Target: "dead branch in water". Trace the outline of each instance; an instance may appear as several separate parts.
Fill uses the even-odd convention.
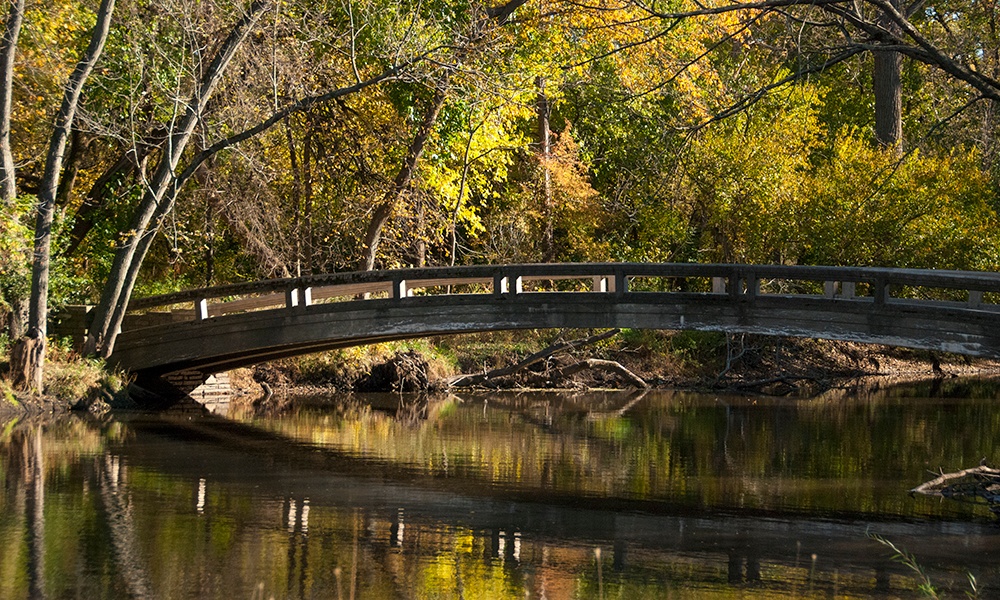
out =
[[[607,332],[576,340],[553,344],[508,367],[492,370],[482,374],[468,374],[457,376],[449,381],[449,387],[468,387],[491,384],[496,379],[513,375],[549,358],[559,352],[564,352],[603,341],[620,333],[619,328]],[[616,374],[636,387],[647,388],[649,384],[616,361],[589,358],[561,367],[545,378],[546,381],[564,378],[584,370],[595,369]]]
[[[910,490],[911,495],[916,494],[939,496],[960,500],[973,501],[983,500],[988,503],[993,511],[1000,513],[1000,470],[982,464],[979,466],[951,473],[942,473],[937,477]]]

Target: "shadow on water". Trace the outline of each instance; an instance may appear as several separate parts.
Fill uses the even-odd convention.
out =
[[[874,531],[913,553],[938,585],[959,594],[966,588],[965,572],[972,571],[986,591],[998,587],[1000,531],[988,514],[975,508],[907,497],[927,469],[1000,455],[1000,413],[993,386],[958,381],[936,391],[912,387],[799,401],[681,393],[466,395],[427,402],[414,397],[317,398],[286,414],[224,418],[193,413],[135,414],[104,421],[79,418],[8,426],[0,439],[4,492],[0,502],[0,597],[267,598],[392,598],[831,597],[914,597],[917,584],[886,550],[865,535]]]

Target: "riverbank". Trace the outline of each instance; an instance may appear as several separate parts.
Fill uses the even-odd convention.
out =
[[[596,343],[576,343],[592,335],[593,331],[566,330],[482,333],[349,348],[263,364],[229,373],[237,401],[260,407],[281,408],[292,398],[306,394],[360,392],[422,392],[448,389],[462,374],[480,374],[506,370],[513,371],[473,387],[492,389],[622,389],[644,385],[651,388],[730,391],[788,397],[809,397],[855,380],[888,377],[898,382],[937,378],[1000,375],[1000,360],[975,359],[965,356],[845,342],[713,333],[624,330],[615,334],[598,336]],[[102,412],[124,396],[125,376],[105,370],[102,362],[81,357],[69,349],[54,345],[50,352],[42,397],[13,392],[5,378],[5,352],[0,357],[0,418],[65,412],[74,408]],[[510,367],[553,347],[563,349],[520,369]]]
[[[618,389],[637,386],[635,382],[613,370],[588,368],[586,362],[616,363],[651,387],[708,390],[731,390],[772,395],[808,397],[849,380],[871,377],[891,377],[897,380],[916,380],[943,377],[1000,375],[1000,361],[847,342],[696,332],[672,332],[625,330],[610,338],[559,353],[480,387],[499,389]],[[564,342],[585,338],[593,331],[527,331],[456,336],[341,350],[270,363],[237,373],[231,378],[247,397],[294,395],[313,392],[425,391],[445,388],[461,374],[482,374],[514,365],[531,355]],[[581,365],[569,376],[567,366]]]
[[[9,348],[0,348],[0,423],[20,417],[64,413],[76,409],[104,412],[110,409],[115,397],[122,397],[127,378],[122,374],[106,368],[103,361],[85,358],[69,348],[56,344],[51,344],[48,349],[43,384],[44,393],[39,395],[16,391],[10,385],[7,375],[9,364]]]

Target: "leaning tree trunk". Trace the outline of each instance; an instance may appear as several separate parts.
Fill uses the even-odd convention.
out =
[[[875,138],[884,147],[895,150],[898,154],[902,154],[902,91],[901,84],[902,56],[899,52],[891,50],[875,50],[873,54],[874,58],[873,87],[875,106]],[[895,37],[901,34],[899,26],[887,15],[883,14],[879,21],[880,25],[891,33]],[[900,0],[892,0],[892,5],[899,9]]]
[[[27,376],[21,388],[41,391],[46,340],[51,241],[51,231],[56,198],[65,150],[84,85],[100,56],[109,32],[115,0],[102,0],[86,53],[74,70],[66,86],[61,107],[57,115],[49,145],[43,176],[38,193],[35,239],[32,267],[32,282],[27,335],[19,339],[17,356],[24,362],[11,366]]]
[[[364,241],[365,247],[360,269],[368,271],[373,270],[383,228],[388,221],[396,205],[408,189],[420,157],[432,132],[447,96],[448,80],[439,85],[425,112],[424,117],[410,146],[405,160],[393,183],[392,188],[385,194],[373,213]]]

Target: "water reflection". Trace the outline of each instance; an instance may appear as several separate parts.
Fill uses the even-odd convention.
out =
[[[937,584],[961,596],[967,569],[986,587],[1000,585],[996,556],[1000,533],[985,510],[906,496],[930,465],[955,466],[996,454],[1000,409],[993,405],[993,389],[962,382],[970,398],[937,397],[913,388],[795,403],[684,394],[465,396],[424,402],[387,396],[370,403],[320,399],[294,413],[267,417],[245,415],[242,422],[190,414],[140,415],[105,421],[71,418],[56,422],[8,425],[0,439],[0,598],[88,597],[183,598],[409,598],[914,597],[916,583],[866,532],[877,532],[913,552]]]

